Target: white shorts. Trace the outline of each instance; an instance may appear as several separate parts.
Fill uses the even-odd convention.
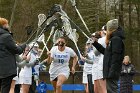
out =
[[[62,72],[58,74],[50,74],[50,81],[52,81],[60,75],[63,75],[68,79],[70,73],[68,72],[66,73]]]
[[[83,72],[83,78],[82,82],[83,84],[87,84],[88,82],[87,73]],[[93,82],[92,80],[93,84],[95,83]],[[90,74],[91,74],[91,73],[90,72]]]
[[[26,84],[31,85],[32,83],[32,77],[24,77],[20,76],[19,79],[19,84]]]
[[[83,76],[82,84],[83,82],[83,84],[87,84],[88,83],[87,76]]]
[[[19,77],[17,76],[12,79],[15,80],[15,84],[19,84]]]
[[[104,71],[100,70],[96,72],[92,72],[92,79],[93,81],[96,80],[104,78],[103,77],[103,72]]]

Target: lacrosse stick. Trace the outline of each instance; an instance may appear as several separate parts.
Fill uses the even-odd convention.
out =
[[[43,42],[44,46],[40,55],[40,57],[41,57],[45,49],[46,46],[47,48],[47,44],[54,31],[55,27],[56,26],[53,26],[57,24],[54,24],[51,29],[50,35],[49,36],[46,42],[45,41],[45,35],[44,38]],[[54,17],[56,16],[51,15],[53,16],[51,17],[47,20],[47,25],[48,25],[57,18]],[[50,50],[46,48],[48,52]]]
[[[64,26],[63,27],[64,31],[66,31],[66,33],[70,34],[68,36],[74,43],[79,54],[81,57],[81,53],[77,45],[77,42],[75,42],[79,40],[76,38],[75,39],[72,33],[72,29],[69,21],[66,16],[63,16],[62,14],[61,18]],[[76,36],[75,35],[75,37],[76,37]]]
[[[69,21],[68,18],[67,14],[62,10],[62,6],[61,5],[57,5],[57,9],[58,7],[60,11],[58,12],[57,12],[60,16],[61,19],[64,26],[65,27],[61,27],[65,30],[63,31],[66,31],[66,34],[70,36],[68,37],[73,41],[75,45],[77,50],[78,50],[79,55],[81,55],[81,53],[77,45],[77,43],[75,39],[72,34],[72,29]]]
[[[41,24],[46,20],[46,18],[45,14],[39,14],[38,17],[38,28],[41,28]],[[39,29],[36,34],[36,38],[38,35]]]
[[[46,16],[43,14],[39,14],[38,17],[38,28],[42,29],[40,28],[42,27],[40,27],[42,23],[46,20]],[[38,35],[39,31],[40,30],[37,30],[35,39],[32,41],[36,42],[35,41],[41,42],[44,37],[42,36],[45,34],[42,34],[39,38]],[[38,36],[38,39],[37,38]]]
[[[91,34],[90,31],[85,22],[78,9],[77,9],[75,0],[70,0],[72,4],[72,5],[75,9],[80,18],[84,25],[86,29],[89,33],[90,34]]]
[[[37,41],[40,42],[42,42],[44,46],[40,54],[39,59],[41,57],[45,49],[45,47],[48,52],[49,50],[46,44],[45,43],[45,36],[46,35],[42,34]]]
[[[44,14],[40,14],[38,16],[39,21],[38,21],[38,28],[41,28],[41,25],[46,20],[46,16]],[[43,42],[43,43],[46,49],[48,50],[47,46],[44,44],[45,36],[44,33],[39,37],[38,40],[37,40],[38,42]],[[38,86],[39,81],[38,80],[40,80],[38,79],[39,78],[38,75],[36,73],[34,73],[34,77],[36,82],[36,86]],[[37,33],[36,33],[36,38],[37,38],[39,32],[39,30],[37,31]],[[39,57],[39,58],[41,58]],[[37,77],[38,77],[38,78]]]
[[[50,23],[49,21],[49,24],[44,25],[44,27],[40,33],[37,37],[37,38],[34,39],[34,43],[35,42],[28,52],[27,54],[28,56],[28,54],[34,46],[34,45],[37,41],[38,39],[44,32],[50,30],[48,29],[54,26],[54,22],[55,24],[56,22],[55,18],[53,21],[52,19]],[[46,22],[47,22],[47,21],[46,20]],[[44,22],[43,21],[43,23],[44,23]]]
[[[44,14],[40,14],[40,15],[38,15],[38,17],[40,21],[38,22],[38,28],[36,29],[36,31],[34,31],[34,33],[30,36],[26,42],[29,43],[30,39],[34,37],[34,36],[38,31],[41,31],[44,30],[44,27],[46,27],[45,29],[47,28],[48,29],[51,26],[51,24],[55,19],[49,20],[52,17],[52,15],[49,15],[46,18]],[[42,21],[42,18],[44,21]],[[42,23],[42,22],[44,22]],[[41,19],[41,20],[40,19]],[[47,30],[46,31],[47,31]]]
[[[56,24],[54,23],[54,25],[52,26],[50,34],[46,42],[45,41],[43,41],[44,46],[40,55],[40,58],[42,55],[45,49],[45,46],[47,47],[47,44],[54,31]],[[47,20],[47,25],[51,24],[54,20],[56,20],[55,16],[52,15],[52,17],[51,17]],[[48,52],[50,50],[46,48]],[[44,36],[45,37],[45,36]],[[45,39],[44,39],[45,40]],[[45,43],[44,42],[45,42]]]
[[[33,31],[35,32],[30,36],[26,42],[27,43],[29,43],[30,39],[34,37],[34,35],[40,31],[41,29],[42,33],[44,31],[46,26],[47,26],[46,23],[47,19],[35,30],[37,31]],[[36,37],[37,39],[37,34]]]
[[[50,34],[46,42],[44,40],[43,42],[44,46],[40,55],[40,57],[41,57],[45,49],[46,46],[47,48],[47,44],[54,31],[55,27],[56,26],[52,26]],[[48,52],[50,50],[46,48]]]
[[[65,17],[76,26],[78,30],[80,30],[85,37],[89,39],[89,38],[81,28],[77,25],[75,25],[77,24],[73,22],[67,15],[65,11],[63,11],[61,6],[60,5],[61,11],[60,10],[59,14],[64,16]]]
[[[34,78],[34,79],[36,82],[36,86],[38,86],[39,82],[39,77],[37,73],[38,72],[36,72],[34,67],[32,67],[32,71]]]
[[[79,29],[86,38],[89,39],[89,35],[88,37],[85,32],[77,25],[69,18],[69,19],[77,28],[78,29]]]

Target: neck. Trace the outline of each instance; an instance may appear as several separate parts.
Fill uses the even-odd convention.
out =
[[[64,51],[65,47],[64,45],[64,47],[58,46],[59,51]]]

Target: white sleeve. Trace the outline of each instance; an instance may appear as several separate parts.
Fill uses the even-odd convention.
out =
[[[69,52],[71,57],[74,57],[76,54],[73,49],[69,48]]]
[[[106,46],[105,39],[107,38],[103,37],[99,39],[98,42],[99,43],[105,48],[106,48]]]

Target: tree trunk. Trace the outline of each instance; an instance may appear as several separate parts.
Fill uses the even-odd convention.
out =
[[[138,3],[137,5],[135,4],[136,9],[137,13],[137,19],[138,29],[140,26],[140,4]]]
[[[124,22],[123,17],[124,7],[123,9],[124,4],[124,0],[120,0],[119,7],[119,22],[121,23],[119,23],[123,28],[124,26]]]
[[[129,10],[128,11],[129,15],[129,33],[128,33],[129,35],[128,36],[129,37],[132,37],[131,34],[130,34],[129,34],[130,33],[131,33],[132,27],[132,21],[131,17],[132,7],[131,8],[132,4],[130,0],[129,2]],[[130,44],[131,42],[130,47],[131,51],[130,49],[130,55],[132,59],[133,53],[133,46],[132,42],[133,44],[132,38],[130,38]]]
[[[15,0],[14,7],[13,6],[11,17],[9,25],[10,25],[10,30],[11,28],[14,20],[14,16],[17,4],[18,0]]]

